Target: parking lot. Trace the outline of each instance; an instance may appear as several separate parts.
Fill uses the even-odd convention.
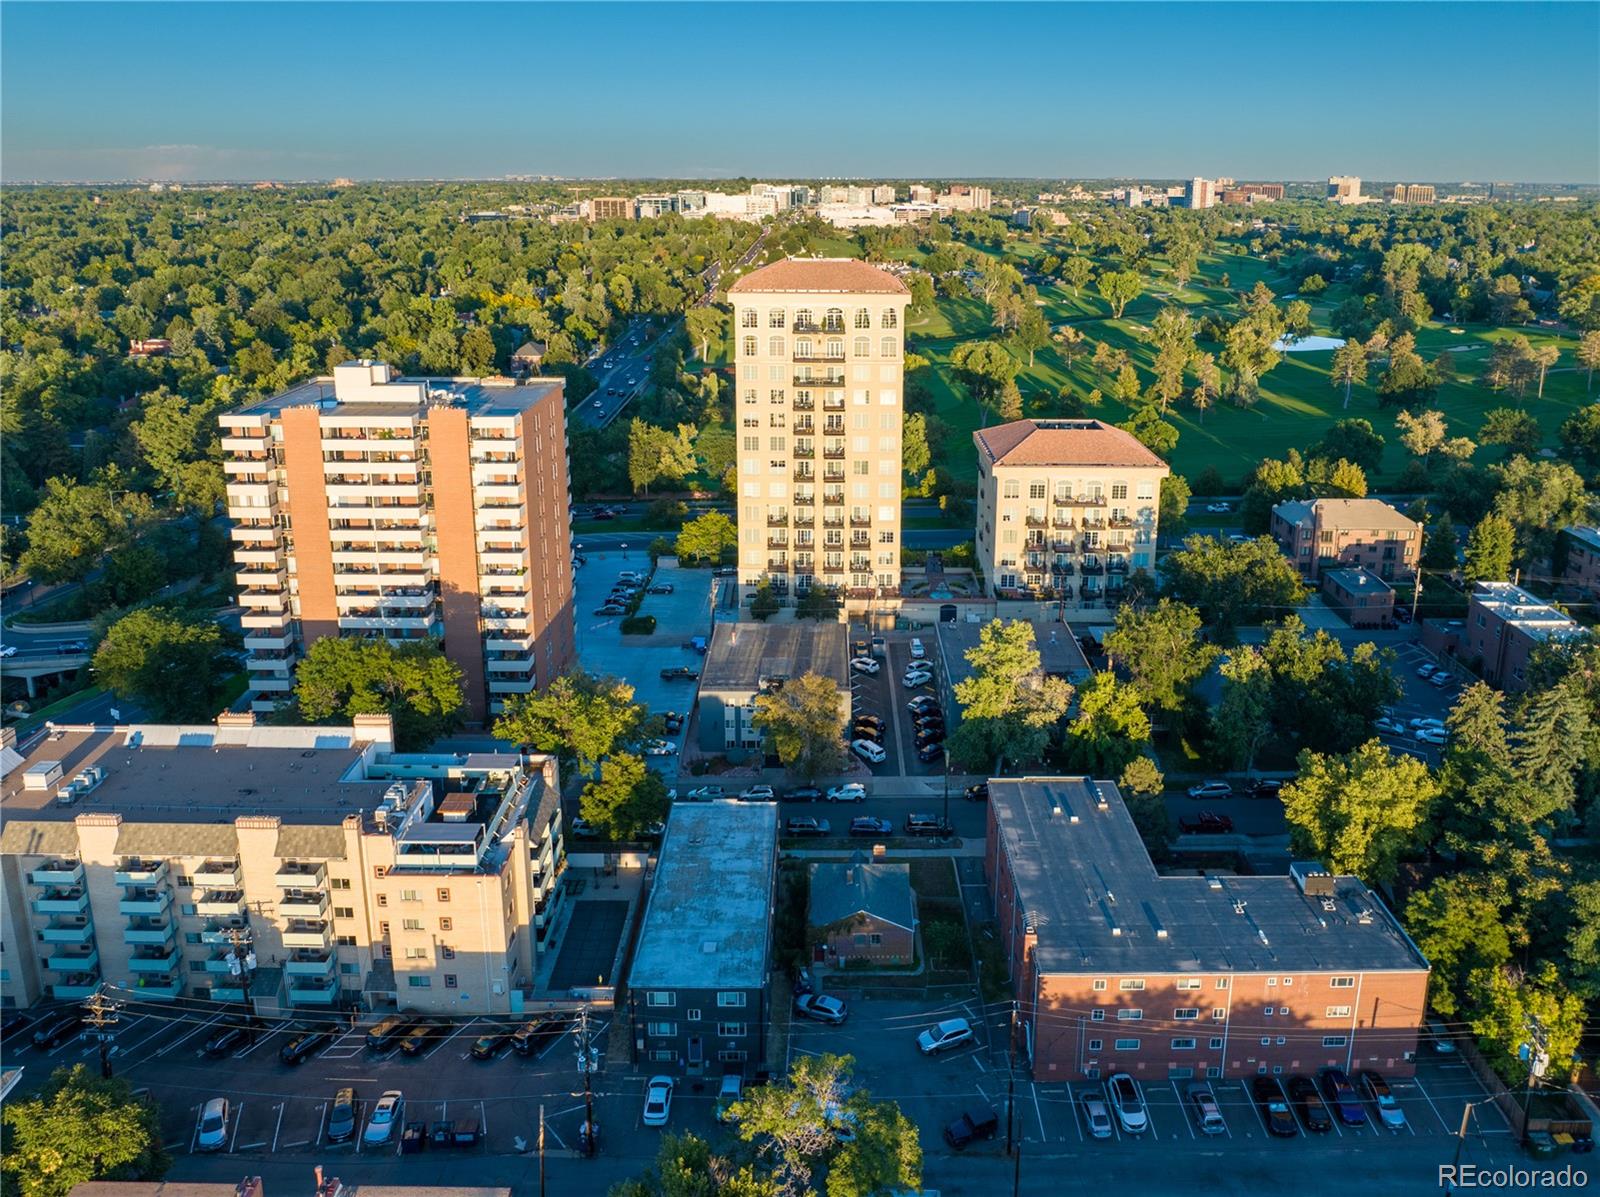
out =
[[[852,670],[852,716],[871,714],[882,717],[888,724],[883,744],[888,758],[878,765],[861,764],[876,778],[911,777],[939,777],[944,767],[942,757],[926,763],[918,759],[915,743],[914,717],[905,707],[914,696],[925,695],[939,699],[944,710],[947,732],[954,732],[956,717],[952,702],[945,700],[941,668],[928,636],[922,637],[923,645],[929,646],[923,659],[934,676],[929,682],[909,688],[902,684],[912,659],[912,636],[906,633],[889,633],[884,637],[886,657],[876,675]],[[863,638],[864,634],[853,626],[850,632],[853,643]]]

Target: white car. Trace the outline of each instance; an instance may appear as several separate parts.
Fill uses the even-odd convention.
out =
[[[1434,729],[1442,731],[1446,729],[1446,724],[1442,720],[1431,717],[1415,717],[1408,721],[1413,733],[1430,729]]]
[[[932,681],[932,673],[927,670],[910,670],[902,677],[902,684],[907,688],[916,688]]]
[[[857,755],[870,764],[881,764],[886,760],[887,754],[882,746],[870,740],[864,739],[852,740],[851,748]]]
[[[769,785],[754,785],[746,788],[739,793],[739,798],[744,801],[757,802],[765,802],[774,801],[776,797],[774,788]]]
[[[691,789],[687,793],[687,799],[698,801],[708,801],[720,799],[725,797],[725,789],[720,785],[707,785]]]
[[[654,1127],[664,1127],[668,1123],[674,1086],[673,1078],[664,1076],[657,1076],[650,1079],[646,1087],[642,1119],[644,1125]]]
[[[400,1090],[391,1090],[383,1093],[373,1109],[362,1138],[363,1143],[376,1145],[388,1142],[396,1125],[400,1122],[403,1106],[403,1096]]]
[[[859,783],[848,783],[843,785],[830,788],[826,793],[827,800],[831,802],[863,802],[866,797],[865,787]]]
[[[16,646],[12,645],[5,645],[0,648],[0,657],[8,658],[17,654],[18,650]]]
[[[1214,502],[1206,505],[1205,511],[1209,513],[1221,514],[1230,512],[1232,508],[1231,504],[1224,502]]]
[[[677,754],[678,746],[672,741],[661,739],[646,741],[643,751],[646,756],[667,756]]]
[[[1131,1134],[1139,1134],[1148,1129],[1149,1121],[1143,1097],[1131,1076],[1125,1073],[1117,1073],[1107,1080],[1106,1086],[1111,1105],[1123,1130]]]
[[[910,642],[910,653],[913,660],[923,660],[926,656],[926,652],[922,641],[918,638],[913,638]]]
[[[1109,1111],[1104,1100],[1096,1092],[1086,1092],[1082,1097],[1083,1112],[1088,1132],[1092,1138],[1107,1139],[1113,1136],[1113,1126]]]
[[[971,1043],[975,1040],[972,1028],[966,1019],[957,1018],[942,1021],[920,1033],[917,1040],[918,1046],[924,1055],[934,1055],[950,1049]]]
[[[1443,689],[1450,686],[1454,680],[1453,676],[1447,671],[1442,669],[1435,672],[1433,676],[1429,679],[1430,683],[1437,688]]]
[[[1417,731],[1415,738],[1421,743],[1433,746],[1442,746],[1447,742],[1449,733],[1446,729],[1427,728]]]
[[[230,1107],[227,1099],[218,1097],[209,1100],[203,1108],[198,1121],[195,1149],[199,1151],[219,1151],[226,1143],[230,1113]]]
[[[1416,667],[1415,674],[1419,679],[1430,679],[1436,671],[1436,667],[1431,663],[1425,663]]]
[[[874,675],[880,672],[881,663],[872,657],[855,657],[849,663],[852,669],[865,674]]]
[[[1383,734],[1398,735],[1406,735],[1408,731],[1407,727],[1398,721],[1387,717],[1380,717],[1374,721],[1374,727],[1376,731]]]
[[[1189,798],[1198,800],[1226,798],[1231,796],[1233,792],[1232,786],[1224,781],[1209,781],[1193,787],[1187,791]]]

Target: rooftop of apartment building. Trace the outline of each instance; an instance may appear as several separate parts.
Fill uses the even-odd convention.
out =
[[[765,984],[768,964],[772,891],[776,861],[778,812],[776,804],[727,801],[675,804],[670,814],[629,980],[632,988],[659,989],[693,988],[716,989],[757,988]]]
[[[779,623],[716,623],[702,668],[700,684],[701,691],[750,691],[762,688],[770,681],[797,678],[812,671],[832,680],[843,689],[849,688],[848,635],[844,624],[798,621]]]
[[[1324,571],[1322,576],[1325,583],[1335,585],[1348,593],[1355,594],[1362,592],[1381,593],[1392,590],[1388,583],[1370,571],[1359,568],[1343,568]]]
[[[909,288],[894,275],[860,260],[843,258],[787,258],[760,268],[741,278],[729,287],[729,294],[752,293],[871,293],[909,296]]]
[[[1469,597],[1472,603],[1493,614],[1529,636],[1538,639],[1579,634],[1585,631],[1577,622],[1555,607],[1518,586],[1508,582],[1480,582],[1476,583]]]
[[[1592,526],[1574,525],[1562,529],[1566,534],[1592,551],[1600,553],[1600,529]]]
[[[1023,419],[978,430],[973,435],[981,456],[988,464],[999,466],[1130,467],[1167,469],[1167,463],[1126,431],[1096,419]]]
[[[1040,671],[1047,675],[1060,677],[1076,682],[1087,679],[1092,671],[1078,641],[1067,624],[1043,620],[1028,620],[1034,631],[1035,644],[1040,656]],[[967,660],[965,654],[979,645],[982,630],[987,622],[939,622],[937,630],[949,682],[953,687],[973,674],[973,667]]]
[[[1300,525],[1315,517],[1336,528],[1411,528],[1416,526],[1413,521],[1387,503],[1373,498],[1320,498],[1307,500],[1287,500],[1274,506],[1273,513],[1291,524]]]
[[[1156,872],[1115,784],[1081,777],[1032,777],[990,781],[990,801],[1016,883],[1018,898],[1037,935],[1036,958],[1041,971],[1061,973],[1188,973],[1219,972],[1406,971],[1428,968],[1426,960],[1373,893],[1354,877],[1329,875],[1317,865],[1298,863],[1284,876],[1163,876]]]
[[[0,852],[34,855],[75,850],[74,820],[85,814],[117,815],[124,824],[116,848],[129,854],[222,854],[237,850],[236,819],[262,815],[282,820],[283,855],[344,855],[343,821],[357,815],[365,831],[393,833],[400,853],[453,855],[470,850],[494,864],[496,819],[514,814],[503,810],[506,791],[492,779],[513,776],[524,761],[515,753],[395,754],[388,717],[361,717],[353,726],[252,726],[248,716],[226,716],[215,725],[87,725],[54,727],[23,755],[6,748],[2,777]],[[548,822],[558,799],[538,769],[530,769],[531,792],[513,804],[517,810],[531,808],[537,826]]]
[[[552,395],[562,393],[564,382],[560,379],[546,379],[401,377],[386,363],[362,359],[337,366],[331,376],[322,376],[244,406],[230,415],[238,417],[276,417],[289,408],[316,407],[329,416],[419,416],[431,408],[443,406],[464,408],[471,417],[514,417]]]

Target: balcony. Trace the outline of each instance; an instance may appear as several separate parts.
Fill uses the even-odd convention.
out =
[[[284,965],[285,973],[292,977],[325,977],[332,973],[337,959],[332,951],[314,950],[295,950],[286,960]]]
[[[208,945],[227,945],[233,943],[234,933],[249,930],[249,920],[243,917],[233,917],[213,920],[207,923],[200,933],[201,942]]]
[[[99,988],[101,982],[98,974],[88,973],[68,977],[49,986],[51,996],[60,1001],[80,1001],[91,997]]]
[[[793,517],[792,521],[795,528],[810,528],[814,526],[815,522],[815,514],[810,512],[800,513],[797,512]]]
[[[123,860],[114,873],[114,881],[119,886],[132,886],[149,887],[163,884],[169,875],[166,860]]]
[[[813,459],[815,455],[814,449],[810,447],[796,447],[793,451],[793,456],[798,459],[807,460]]]
[[[1102,517],[1085,516],[1081,523],[1082,528],[1088,530],[1100,530],[1106,528],[1108,522]]]
[[[86,918],[66,918],[53,920],[39,929],[39,939],[47,944],[81,945],[89,943],[93,937],[93,924]]]
[[[1128,573],[1129,569],[1129,563],[1127,557],[1112,557],[1108,559],[1107,568],[1108,574],[1115,575],[1124,575]]]
[[[177,974],[163,976],[143,976],[136,978],[134,987],[141,997],[167,999],[174,999],[182,993],[183,983],[181,976]]]
[[[171,922],[148,920],[134,920],[123,930],[123,943],[132,946],[163,946],[175,939],[175,927]]]
[[[192,879],[193,885],[198,888],[229,888],[238,886],[241,881],[239,861],[221,861],[207,861],[194,872]]]
[[[1110,528],[1130,529],[1134,527],[1134,522],[1130,517],[1124,516],[1111,516],[1107,522]]]
[[[1076,570],[1071,560],[1059,559],[1051,565],[1051,572],[1059,576],[1066,577],[1072,576]]]
[[[169,974],[179,965],[181,958],[181,951],[175,945],[166,950],[148,949],[134,953],[129,957],[128,966],[133,973],[140,974],[160,973]]]
[[[767,518],[767,525],[769,528],[774,527],[786,527],[788,523],[788,517],[786,513],[782,512],[769,512]]]
[[[1071,516],[1055,515],[1051,521],[1051,527],[1060,530],[1070,530],[1074,528],[1075,522]]]
[[[767,542],[769,549],[780,550],[785,550],[790,546],[787,537],[769,537]]]
[[[1082,563],[1081,568],[1082,572],[1086,577],[1095,576],[1099,576],[1104,573],[1104,567],[1102,563],[1096,559],[1090,558],[1086,558]]]
[[[863,573],[870,572],[872,567],[870,558],[852,558],[850,568],[853,573]]]
[[[282,934],[282,941],[287,948],[325,948],[331,945],[328,924],[317,921],[297,921],[289,922]]]
[[[824,448],[823,457],[828,460],[843,460],[846,454],[843,447]]]
[[[242,915],[244,910],[244,893],[240,890],[209,890],[199,895],[196,905],[196,912],[203,917]]]
[[[223,1002],[237,1002],[241,1003],[245,1000],[246,992],[242,983],[230,977],[224,980],[213,980],[211,990],[211,998],[216,1001]]]
[[[814,505],[814,496],[809,494],[801,495],[796,494],[792,501],[797,506],[808,507]]]
[[[44,863],[28,873],[28,880],[30,884],[41,886],[77,887],[84,882],[83,862],[74,860],[52,860]]]
[[[65,948],[51,951],[44,960],[44,967],[52,971],[71,974],[76,973],[87,973],[98,969],[99,961],[98,951],[93,946],[86,948]]]
[[[1024,522],[1025,526],[1029,528],[1044,529],[1047,525],[1047,521],[1043,515],[1030,514],[1025,517]]]
[[[842,494],[828,494],[823,497],[824,506],[843,506],[845,499]]]
[[[784,558],[781,557],[777,558],[769,558],[767,562],[767,569],[771,571],[788,572],[788,566]]]
[[[849,518],[850,526],[854,528],[869,528],[872,522],[870,515],[852,514]]]
[[[215,952],[205,960],[205,972],[214,975],[232,975],[234,963],[231,949]]]
[[[332,1005],[339,995],[339,987],[335,979],[294,978],[290,981],[288,993],[291,1004],[298,1005]]]
[[[815,407],[814,399],[807,399],[795,398],[792,404],[793,410],[806,412],[813,411]]]
[[[841,412],[845,410],[845,401],[843,397],[826,397],[823,402],[823,411],[837,411]]]
[[[795,481],[814,481],[816,476],[813,470],[810,466],[801,466],[794,469],[792,476]]]
[[[171,903],[171,894],[165,890],[145,889],[133,889],[125,892],[118,904],[119,912],[126,916],[159,916],[165,914]]]

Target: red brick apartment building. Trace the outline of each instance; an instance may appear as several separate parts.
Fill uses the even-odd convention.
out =
[[[1364,567],[1387,582],[1413,577],[1422,546],[1421,526],[1383,502],[1373,499],[1325,499],[1284,501],[1272,508],[1270,533],[1306,580],[1315,581],[1328,568]]]
[[[1332,876],[1313,863],[1296,863],[1287,876],[1164,876],[1155,872],[1116,785],[1077,776],[991,780],[986,873],[1019,1004],[1019,1043],[1037,1080],[1072,1081],[1102,1078],[1122,1070],[1144,1081],[1370,1067],[1409,1076],[1425,1005],[1429,964],[1375,894],[1354,877]]]
[[[1548,603],[1511,583],[1477,582],[1470,596],[1465,620],[1429,621],[1423,628],[1423,645],[1432,651],[1461,660],[1495,688],[1508,693],[1519,693],[1526,689],[1526,666],[1539,644],[1590,634],[1587,629]]]

